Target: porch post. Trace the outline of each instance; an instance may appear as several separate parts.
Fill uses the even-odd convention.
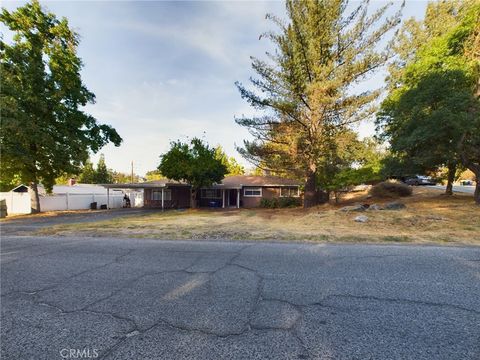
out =
[[[222,189],[222,208],[225,208],[225,189]]]
[[[107,186],[107,209],[111,208],[109,206],[109,189]]]
[[[241,207],[240,206],[240,189],[237,189],[237,208]]]
[[[162,196],[161,205],[163,211],[164,209],[164,189],[162,186]]]

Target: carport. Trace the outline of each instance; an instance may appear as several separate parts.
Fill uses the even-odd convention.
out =
[[[138,183],[105,184],[101,185],[107,189],[107,200],[111,189],[128,189],[143,190],[143,208],[159,208],[161,209],[186,208],[190,207],[190,202],[191,186],[185,183],[166,180],[160,180]]]

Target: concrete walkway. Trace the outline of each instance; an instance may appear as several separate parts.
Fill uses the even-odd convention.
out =
[[[96,359],[445,359],[480,359],[480,248],[403,246],[343,245],[180,241],[135,239],[3,236],[1,243],[1,337],[1,359],[63,359],[66,354],[87,354]]]

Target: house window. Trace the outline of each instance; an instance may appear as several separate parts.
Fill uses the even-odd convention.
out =
[[[244,188],[244,196],[247,197],[261,197],[262,195],[262,188],[258,187],[259,188]]]
[[[162,190],[153,190],[152,193],[151,200],[160,201],[162,200]],[[164,192],[165,199],[163,200],[167,201],[171,200],[171,190],[166,189]]]
[[[280,196],[283,197],[299,197],[299,188],[297,187],[282,187],[280,191]]]
[[[210,199],[218,199],[222,198],[221,190],[219,189],[201,189],[201,198]]]

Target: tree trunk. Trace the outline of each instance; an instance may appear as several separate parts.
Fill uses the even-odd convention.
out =
[[[454,164],[449,164],[448,167],[447,184],[445,193],[448,195],[453,195],[453,183],[455,180],[456,169],[456,165]]]
[[[40,200],[38,190],[38,185],[36,181],[35,181],[31,183],[31,188],[33,192],[33,196],[31,196],[31,212],[34,213],[38,213],[41,211],[40,204]]]
[[[339,191],[335,191],[334,193],[335,199],[335,203],[338,204],[339,204],[340,200],[341,193]]]
[[[192,188],[191,195],[190,204],[191,208],[197,208],[197,193],[198,193],[197,189]]]
[[[304,201],[304,208],[314,207],[317,203],[316,179],[316,173],[313,171],[309,171],[307,175],[305,184]]]
[[[474,199],[476,203],[476,204],[480,205],[480,173],[478,174],[476,174],[476,184],[474,194]]]

